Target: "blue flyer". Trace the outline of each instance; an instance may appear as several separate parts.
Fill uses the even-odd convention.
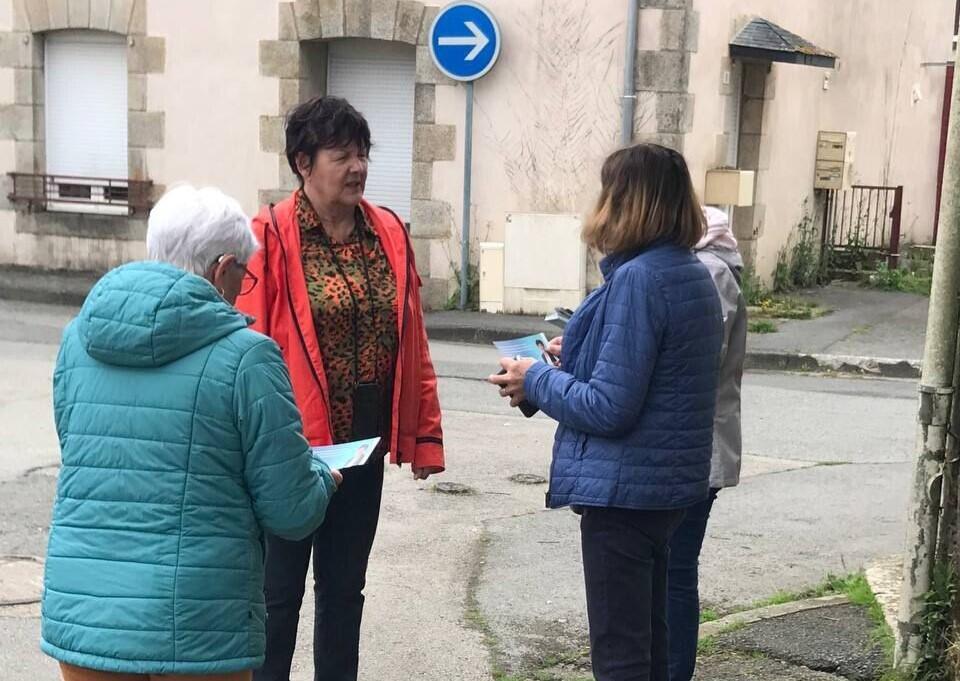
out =
[[[545,362],[550,365],[557,365],[557,359],[547,352],[548,340],[545,334],[542,333],[510,340],[493,342],[503,358],[527,358]]]

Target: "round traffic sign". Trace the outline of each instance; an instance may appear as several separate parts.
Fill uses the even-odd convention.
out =
[[[501,49],[501,36],[499,26],[491,12],[475,2],[464,1],[453,3],[441,10],[431,26],[429,43],[432,57],[438,68],[450,78],[464,82],[476,80],[487,74],[495,65]]]

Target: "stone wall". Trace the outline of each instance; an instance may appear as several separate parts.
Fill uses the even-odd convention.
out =
[[[657,143],[683,152],[684,136],[692,130],[694,114],[694,95],[689,92],[690,74],[690,54],[697,51],[699,32],[699,14],[692,9],[692,0],[638,0],[640,6],[636,60],[636,85],[638,102],[634,123],[635,141]]]
[[[374,39],[408,44],[416,48],[416,83],[412,206],[410,228],[424,289],[424,300],[429,307],[439,307],[447,301],[449,283],[445,277],[431,277],[429,252],[431,243],[448,240],[453,233],[452,210],[449,203],[433,195],[433,163],[456,160],[456,126],[436,124],[436,86],[453,83],[435,68],[427,46],[429,29],[439,9],[414,0],[299,0],[278,4],[279,32],[277,40],[260,41],[260,75],[279,80],[279,98],[276,109],[260,117],[260,149],[278,155],[280,186],[261,189],[260,203],[277,202],[299,185],[284,155],[284,115],[295,105],[311,96],[324,93],[325,41],[341,38]]]
[[[129,180],[151,180],[145,151],[164,148],[165,128],[163,111],[147,111],[147,74],[162,73],[165,65],[165,40],[147,35],[147,0],[18,0],[14,3],[12,31],[0,32],[0,69],[13,69],[15,85],[14,100],[0,105],[0,142],[12,143],[13,159],[6,167],[20,173],[42,173],[46,172],[44,101],[44,34],[58,30],[90,30],[111,32],[127,37]],[[142,256],[146,219],[115,216],[29,211],[8,201],[13,181],[5,174],[0,180],[0,243],[0,263],[58,269],[105,270],[125,260]],[[163,187],[156,187],[155,196]]]

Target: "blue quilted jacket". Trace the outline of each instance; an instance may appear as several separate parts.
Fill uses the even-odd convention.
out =
[[[609,256],[601,264],[606,283],[587,298],[570,321],[564,335],[562,370],[538,363],[529,370],[525,384],[527,399],[558,422],[547,505],[554,508],[569,505],[651,510],[679,509],[707,498],[717,375],[723,335],[720,302],[708,271],[688,249],[670,245],[656,245],[637,254]]]
[[[58,660],[89,669],[136,674],[213,674],[258,668],[264,656],[263,530],[293,539],[305,537],[322,522],[334,485],[328,469],[312,462],[283,361],[275,342],[247,328],[248,319],[226,303],[206,280],[160,263],[134,263],[110,272],[95,286],[78,317],[66,328],[54,376],[54,406],[62,460],[46,562],[42,611],[42,650]]]

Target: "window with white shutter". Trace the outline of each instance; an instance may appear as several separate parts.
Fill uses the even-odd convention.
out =
[[[91,31],[64,31],[47,34],[45,41],[45,123],[46,173],[50,184],[48,209],[105,213],[126,213],[125,202],[128,188],[125,182],[104,182],[104,180],[123,180],[128,177],[128,79],[126,42],[121,36]]]
[[[388,42],[368,40],[338,40],[329,44],[327,93],[346,99],[364,115],[370,126],[373,145],[365,197],[373,203],[389,207],[409,222],[411,209],[416,55],[414,46]]]

